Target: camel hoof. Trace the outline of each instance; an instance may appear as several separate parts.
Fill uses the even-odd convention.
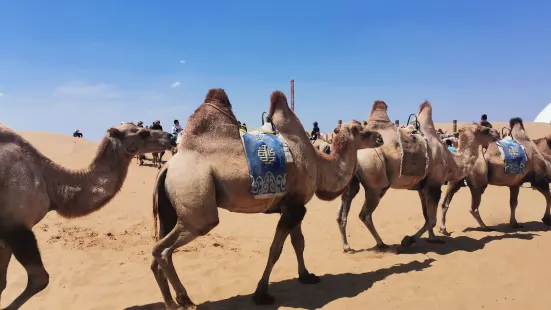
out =
[[[409,248],[410,246],[416,242],[414,238],[410,236],[405,236],[401,242],[401,247],[405,248]]]
[[[524,228],[523,227],[523,225],[518,223],[510,223],[511,227],[511,228],[516,229]]]
[[[254,293],[253,298],[253,302],[257,305],[270,305],[274,304],[275,300],[275,298],[267,293],[265,292],[258,292],[258,291]]]
[[[180,306],[175,309],[182,310],[195,310],[198,308],[197,307],[191,300],[188,296],[177,296],[176,299],[176,303]]]
[[[542,217],[542,222],[547,225],[550,226],[551,226],[551,217],[544,217],[543,219]]]
[[[436,244],[445,244],[445,241],[441,239],[435,238],[429,238],[425,240],[429,243]]]
[[[442,235],[450,237],[448,236],[451,236],[451,232],[450,234],[446,229],[440,229],[439,231]]]
[[[377,244],[375,248],[376,251],[379,252],[388,252],[390,250],[390,246],[386,245],[388,244],[383,243],[381,244]]]
[[[344,248],[343,251],[343,253],[349,254],[353,254],[357,252],[353,249],[349,248]]]
[[[308,274],[299,276],[299,282],[303,284],[316,284],[320,282],[321,281],[320,277],[316,276],[315,274],[309,273]]]

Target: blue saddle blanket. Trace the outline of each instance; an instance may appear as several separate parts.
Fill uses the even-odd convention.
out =
[[[286,190],[286,158],[283,146],[276,135],[257,131],[255,131],[241,134],[246,156],[248,162],[251,180],[251,192],[256,199],[262,199],[271,198],[283,195]]]
[[[520,174],[524,172],[526,166],[527,160],[526,152],[522,146],[518,142],[508,137],[497,142],[500,151],[503,157],[504,161],[505,170],[505,174]]]

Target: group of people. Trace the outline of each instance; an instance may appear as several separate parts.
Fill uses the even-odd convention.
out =
[[[183,129],[180,124],[179,120],[175,119],[173,123],[173,125],[171,129],[171,133],[176,140],[179,134]],[[163,128],[161,124],[160,120],[156,120],[149,126],[145,126],[145,128],[155,130],[159,130],[163,131]],[[144,154],[139,154],[138,157],[139,162],[140,166],[144,164],[143,163],[146,158]],[[137,126],[144,128],[143,121],[138,121]],[[165,151],[163,151],[159,153],[159,158],[162,159],[162,158],[165,153]]]

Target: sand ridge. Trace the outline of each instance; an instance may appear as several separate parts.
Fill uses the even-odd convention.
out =
[[[298,283],[296,258],[290,242],[286,243],[283,253],[272,274],[270,291],[276,298],[276,305],[269,307],[255,307],[251,300],[251,296],[262,273],[278,219],[277,215],[243,215],[220,210],[221,224],[209,234],[180,249],[174,256],[175,266],[192,299],[207,309],[370,309],[509,309],[521,307],[528,309],[547,309],[547,302],[541,295],[551,274],[548,263],[551,234],[540,220],[545,208],[544,196],[528,188],[521,188],[517,218],[525,227],[519,230],[512,230],[500,224],[497,232],[481,232],[473,229],[477,224],[469,213],[470,197],[469,190],[463,187],[454,198],[448,213],[448,228],[452,235],[443,245],[420,242],[403,254],[379,253],[373,250],[374,240],[357,217],[363,200],[361,192],[353,202],[348,227],[349,243],[358,253],[343,254],[336,220],[336,211],[340,200],[326,202],[313,199],[309,204],[303,227],[306,242],[305,259],[309,270],[323,278],[319,285],[307,286]],[[46,268],[50,275],[50,285],[24,305],[21,309],[117,309],[142,310],[163,309],[161,295],[149,267],[153,243],[151,196],[157,168],[139,167],[134,160],[122,190],[105,208],[87,217],[67,220],[52,212],[34,228]],[[374,222],[384,240],[391,244],[398,244],[404,235],[413,233],[424,223],[417,192],[389,190],[374,215]],[[23,131],[24,136],[47,156],[59,163],[72,168],[85,167],[95,154],[96,143],[63,135]],[[509,223],[508,189],[490,186],[483,197],[480,212],[488,225]],[[2,297],[4,307],[20,293],[26,284],[26,274],[17,261],[13,258],[8,271],[8,285]],[[524,123],[531,138],[535,139],[550,133],[550,124]],[[451,124],[436,124],[436,128],[451,130]],[[507,123],[491,123],[500,130]]]

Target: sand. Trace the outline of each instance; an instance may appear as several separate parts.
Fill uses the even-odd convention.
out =
[[[354,201],[348,224],[349,243],[358,253],[344,255],[336,221],[336,211],[340,201],[322,202],[314,198],[309,204],[303,227],[306,242],[305,259],[309,270],[323,278],[319,285],[305,286],[297,282],[297,263],[291,244],[287,241],[282,255],[271,276],[270,292],[277,298],[275,306],[255,307],[250,300],[264,267],[278,217],[278,215],[243,215],[220,211],[221,224],[209,234],[180,249],[174,256],[176,268],[193,301],[202,304],[201,309],[426,309],[547,309],[545,293],[551,273],[549,265],[551,234],[541,221],[545,206],[544,197],[529,188],[521,188],[517,218],[526,226],[516,232],[506,227],[509,219],[508,189],[490,186],[483,197],[481,214],[488,225],[499,225],[499,231],[489,233],[471,230],[478,225],[469,213],[470,193],[464,187],[455,197],[448,214],[448,229],[453,235],[442,245],[419,242],[404,254],[378,253],[370,250],[376,243],[357,217],[363,201],[361,192]],[[23,306],[22,310],[61,309],[126,309],[139,310],[164,309],[160,292],[149,267],[153,242],[152,236],[151,195],[157,168],[139,167],[134,160],[123,188],[119,195],[103,209],[85,218],[66,220],[51,212],[35,229],[44,262],[51,278],[49,286]],[[374,215],[375,224],[387,244],[398,244],[406,234],[413,234],[424,223],[417,192],[389,190]],[[30,140],[37,148],[61,164],[74,168],[85,167],[95,152],[96,143],[61,135],[23,131],[23,136]],[[1,299],[4,307],[23,290],[27,279],[25,271],[13,258],[8,273],[8,286]],[[549,133],[550,124],[525,124],[533,139]],[[451,129],[451,124],[439,124],[436,128]]]

